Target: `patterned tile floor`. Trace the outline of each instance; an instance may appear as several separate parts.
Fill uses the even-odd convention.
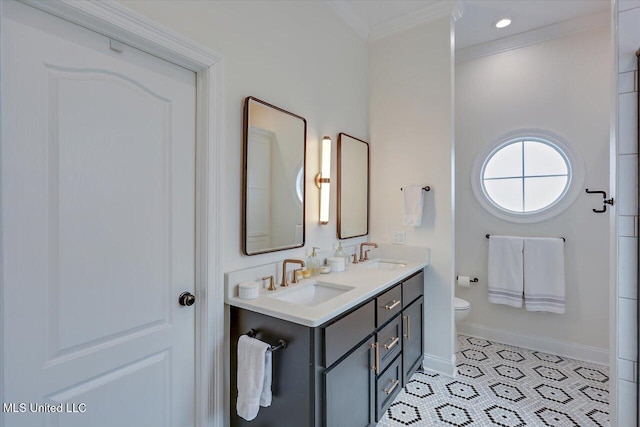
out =
[[[491,426],[510,427],[533,426],[568,427],[608,427],[608,368],[603,366],[460,335],[458,339],[461,348],[457,355],[458,375],[456,379],[430,372],[417,372],[397,397],[376,427],[417,426]]]

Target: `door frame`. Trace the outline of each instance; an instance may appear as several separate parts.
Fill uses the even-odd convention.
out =
[[[53,1],[18,0],[25,4],[59,17],[173,63],[196,73],[196,155],[195,282],[197,301],[195,308],[195,411],[196,427],[223,427],[224,388],[224,296],[219,275],[220,249],[219,241],[220,221],[220,156],[223,137],[223,65],[221,56],[208,48],[129,9],[114,0],[84,1],[57,0]],[[0,353],[0,384],[4,384],[4,359]],[[3,298],[4,283],[0,274],[0,302]],[[3,3],[0,1],[0,24],[3,19]],[[0,341],[4,343],[4,331],[0,327]],[[4,401],[3,391],[4,387],[0,387],[0,400]],[[5,36],[0,25],[0,41]],[[0,239],[0,259],[4,258]],[[0,63],[4,58],[0,49]],[[0,87],[4,84],[0,74]],[[3,107],[0,97],[0,114]],[[0,220],[3,211],[0,205]],[[0,304],[0,319],[3,314]],[[0,425],[5,423],[0,416]]]

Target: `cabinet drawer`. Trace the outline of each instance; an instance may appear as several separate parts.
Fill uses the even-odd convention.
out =
[[[375,328],[374,300],[370,302],[359,308],[335,322],[324,328],[324,366],[329,367],[367,336],[372,333]]]
[[[401,381],[402,376],[401,357],[397,357],[394,361],[384,373],[377,378],[376,383],[376,421],[380,420],[389,406],[402,388]]]
[[[376,328],[382,325],[402,310],[402,290],[400,285],[396,285],[395,287],[376,298]]]
[[[402,345],[402,329],[401,316],[398,316],[376,334],[376,338],[379,348],[378,348],[380,372],[384,371],[387,366],[391,363],[400,352]]]
[[[402,302],[403,307],[406,307],[412,302],[419,297],[423,295],[424,289],[424,274],[422,270],[419,273],[405,280],[402,284]]]

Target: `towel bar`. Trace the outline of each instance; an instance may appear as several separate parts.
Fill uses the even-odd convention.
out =
[[[486,234],[485,236],[488,240],[489,239],[491,235],[490,234]],[[560,238],[565,242],[566,242],[566,239],[563,237]]]
[[[281,349],[285,349],[287,348],[287,344],[284,340],[280,339],[278,342],[278,345],[274,346],[272,344],[268,350],[272,352],[274,352]],[[252,338],[256,338],[257,332],[255,329],[250,329],[246,334],[248,336]]]
[[[429,186],[425,186],[421,189],[423,189],[423,191],[430,191],[431,189],[431,187]],[[403,191],[403,189],[401,186],[401,191]]]

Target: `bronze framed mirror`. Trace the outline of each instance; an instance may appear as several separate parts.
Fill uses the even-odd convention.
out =
[[[254,97],[246,97],[244,105],[243,170],[243,252],[247,255],[254,255],[305,246],[305,172],[306,150],[306,119]]]
[[[369,222],[369,195],[370,167],[369,144],[362,140],[341,132],[338,137],[337,156],[337,232],[339,240],[367,235]]]

